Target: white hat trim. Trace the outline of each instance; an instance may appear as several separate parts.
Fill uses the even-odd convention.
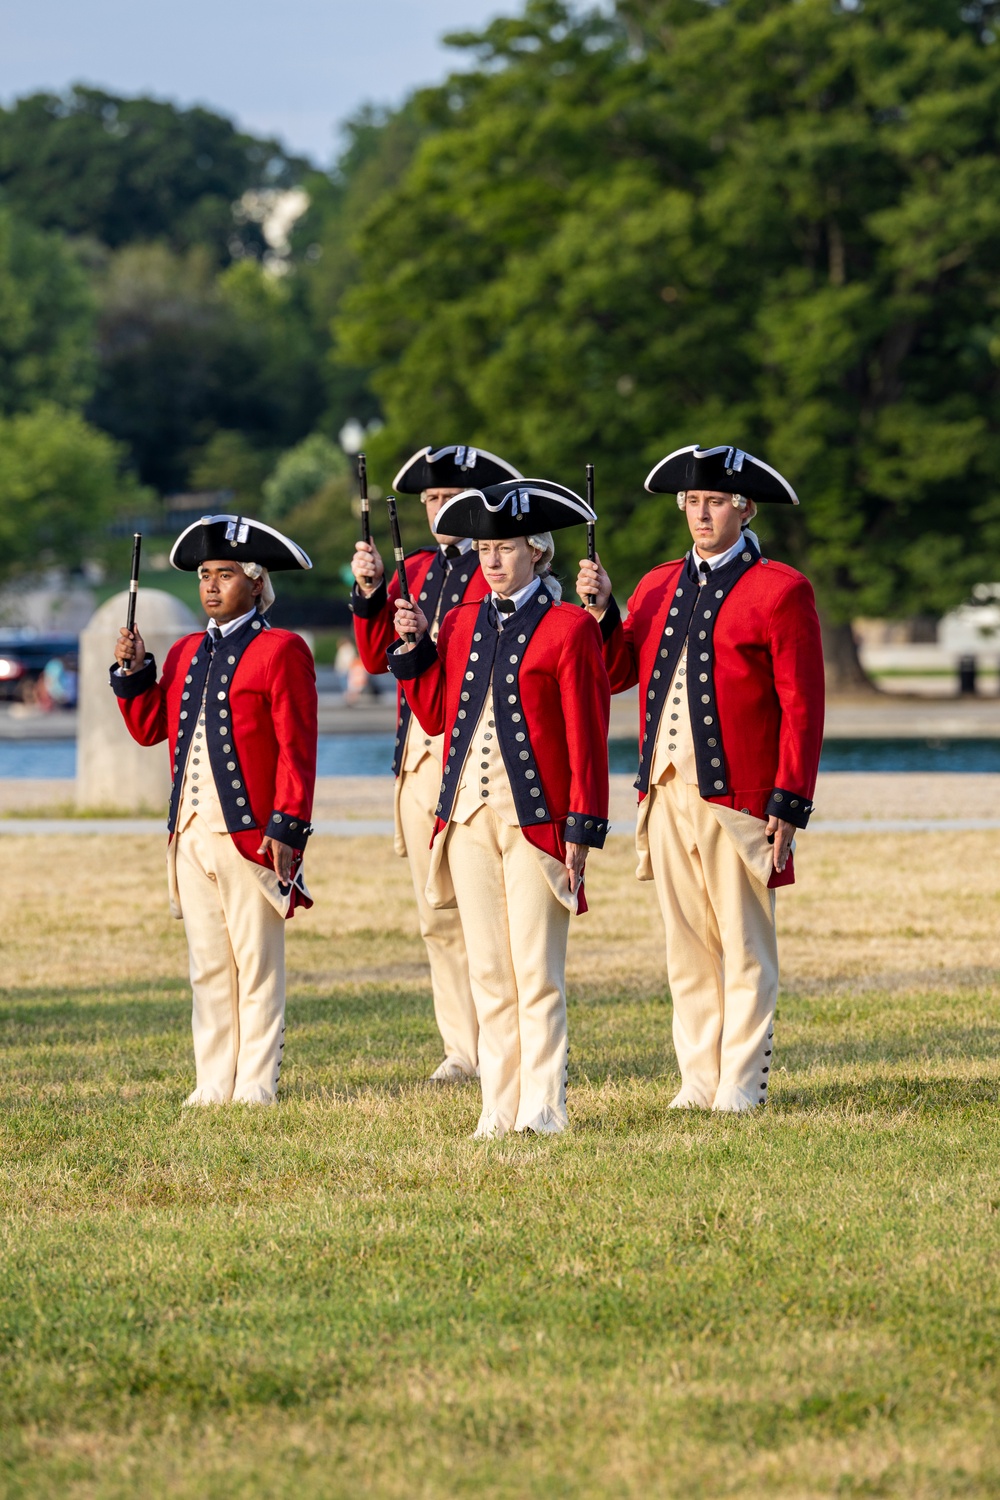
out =
[[[292,552],[303,569],[311,569],[313,565],[304,550],[282,533],[262,522],[251,520],[239,515],[220,514],[202,516],[198,521],[191,524],[182,532],[173,545],[169,557],[170,564],[177,567],[174,557],[182,541],[199,527],[223,522],[227,523],[227,530],[233,526],[233,536],[238,535],[240,540],[245,542],[244,529],[251,526],[276,538]],[[239,533],[234,529],[239,525]]]
[[[648,492],[655,493],[651,488],[651,482],[658,471],[672,460],[687,454],[694,454],[699,459],[723,453],[732,453],[738,461],[733,464],[734,471],[742,471],[744,461],[749,457],[753,464],[770,474],[779,482],[788,494],[792,503],[796,505],[800,503],[796,494],[786,479],[776,470],[765,462],[741,450],[722,445],[707,449],[701,449],[695,444],[675,450],[657,462],[644,481],[644,487]]]
[[[392,480],[392,489],[398,488],[411,469],[423,458],[432,464],[448,454],[456,454],[464,448],[467,455],[474,455],[473,463],[468,465],[470,470],[475,466],[475,462],[480,457],[495,463],[507,471],[511,479],[520,479],[524,476],[505,460],[494,454],[472,445],[448,445],[434,452],[428,445],[411,456]]]
[[[519,487],[510,491],[496,505],[489,502],[482,491],[470,488],[453,497],[442,506],[435,518],[435,531],[446,534],[446,528],[441,525],[442,520],[447,514],[449,507],[471,496],[476,496],[481,500],[486,510],[497,515],[510,504],[513,516],[530,514],[529,498],[524,491],[530,489],[541,498],[551,498],[574,509],[584,522],[597,521],[596,513],[585,503],[566,493],[560,493],[549,488],[542,482],[527,479],[519,481]]]

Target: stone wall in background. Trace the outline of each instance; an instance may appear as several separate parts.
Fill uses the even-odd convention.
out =
[[[76,792],[76,803],[82,809],[105,809],[131,813],[146,811],[166,816],[170,783],[168,750],[165,742],[149,748],[136,744],[129,734],[109,682],[109,672],[120,627],[125,623],[128,595],[124,591],[100,606],[81,634]],[[136,624],[160,671],[169,647],[182,636],[202,628],[191,610],[174,596],[163,591],[139,587]]]

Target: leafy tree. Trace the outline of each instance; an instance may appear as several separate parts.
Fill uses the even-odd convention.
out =
[[[345,292],[358,277],[357,228],[379,196],[397,184],[408,167],[428,126],[415,99],[394,112],[366,107],[344,125],[345,146],[331,173],[314,173],[303,182],[311,202],[294,227],[291,241],[297,282],[302,290],[310,324],[324,336],[327,357],[324,373],[328,430],[338,432],[346,419],[353,417],[365,424],[381,414],[378,401],[368,382],[372,361],[363,351],[356,364],[340,358],[329,336]]]
[[[83,403],[92,388],[95,370],[92,346],[95,310],[83,270],[57,237],[31,228],[7,210],[0,208],[0,413],[14,413],[49,399],[68,406]]]
[[[854,616],[946,609],[995,560],[965,545],[953,521],[959,495],[976,524],[1000,540],[997,482],[1000,228],[1000,70],[986,23],[990,6],[962,10],[951,0],[867,0],[864,8],[814,0],[622,0],[614,13],[576,13],[558,0],[531,0],[522,16],[452,40],[477,55],[479,68],[419,97],[425,130],[404,173],[370,208],[358,235],[358,282],[344,295],[338,325],[343,359],[370,362],[389,425],[371,447],[386,466],[410,447],[455,431],[525,466],[577,484],[586,459],[598,464],[602,551],[624,588],[653,556],[682,546],[682,521],[672,503],[641,494],[643,467],[682,442],[737,442],[782,467],[802,494],[802,513],[762,518],[767,545],[805,567],[817,584],[835,664],[846,678],[856,670],[846,623]]]
[[[219,293],[226,320],[227,338],[219,373],[220,387],[219,422],[245,431],[263,446],[279,449],[295,444],[311,431],[324,407],[323,361],[327,339],[321,339],[310,323],[302,285],[294,271],[283,277],[271,274],[249,260],[224,271],[219,280]]]
[[[267,521],[278,523],[298,506],[308,501],[333,479],[344,479],[348,473],[348,465],[343,451],[322,433],[314,433],[283,455],[263,485],[262,517]]]
[[[346,597],[350,586],[345,569],[360,533],[351,478],[343,475],[328,480],[321,488],[299,503],[282,518],[281,528],[306,550],[313,564],[312,571],[290,573],[282,577],[282,592],[292,597],[328,599],[332,594]]]
[[[162,245],[130,246],[111,257],[99,285],[98,339],[100,371],[89,415],[97,425],[129,444],[142,480],[166,492],[189,484],[191,468],[217,429],[240,434],[262,454],[259,479],[268,473],[276,453],[310,432],[323,402],[319,349],[289,279],[271,275],[248,260],[217,276],[210,252],[202,246],[178,256]]]
[[[273,462],[274,453],[258,449],[242,432],[218,428],[194,458],[189,473],[189,482],[195,491],[229,491],[232,499],[225,503],[242,513],[257,513],[260,509],[260,500],[262,488]]]
[[[104,434],[89,426],[80,415],[45,402],[31,411],[0,418],[0,579],[33,573],[49,565],[76,566],[105,548],[107,522],[124,510],[139,510],[147,498],[123,468],[124,450]]]
[[[205,249],[195,249],[180,257],[156,245],[128,247],[111,258],[99,283],[98,345],[100,368],[95,394],[87,412],[93,422],[129,445],[142,480],[164,491],[183,488],[187,481],[189,455],[210,435],[212,403],[219,384],[217,374],[223,340],[222,319],[211,256]]]
[[[309,170],[305,160],[289,155],[277,141],[249,136],[224,117],[201,107],[186,109],[148,97],[124,98],[78,84],[63,95],[37,92],[0,111],[0,187],[10,205],[40,227],[91,238],[115,249],[140,241],[161,240],[180,253],[204,245],[219,264],[247,255],[261,256],[266,249],[261,224],[252,212],[238,209],[246,196],[290,188]]]

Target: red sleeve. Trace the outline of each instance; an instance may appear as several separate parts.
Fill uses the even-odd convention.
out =
[[[570,773],[569,812],[565,833],[566,841],[602,846],[606,832],[609,802],[608,737],[611,689],[604,663],[600,630],[593,618],[583,612],[576,629],[567,634],[559,661],[559,681],[566,727]]]
[[[356,589],[351,593],[355,640],[359,656],[366,671],[373,674],[381,674],[386,672],[386,653],[396,639],[393,604],[399,597],[398,581],[394,572],[388,580],[384,579],[370,597],[366,598]]]
[[[271,715],[278,747],[278,758],[275,773],[274,809],[266,830],[267,835],[298,847],[302,846],[289,834],[289,825],[295,823],[306,829],[311,816],[316,774],[318,706],[314,663],[311,651],[301,637],[290,635],[272,659],[268,682]]]
[[[166,740],[168,733],[166,691],[174,677],[181,654],[186,642],[183,638],[171,647],[167,655],[161,680],[156,681],[155,662],[152,658],[136,673],[123,678],[112,671],[111,682],[125,723],[134,740],[143,746],[151,746]]]
[[[617,694],[634,686],[639,681],[638,664],[633,629],[633,613],[639,591],[638,587],[628,602],[626,618],[622,620],[617,604],[613,598],[600,623],[600,631],[603,642],[603,658],[609,680],[611,693]]]
[[[394,602],[400,597],[397,573],[393,571],[382,578],[378,589],[367,599],[355,586],[351,598],[356,646],[365,670],[373,674],[384,674],[387,670],[386,653],[396,642]],[[405,559],[406,576],[411,593],[416,598],[433,561],[433,549],[423,549]]]
[[[767,812],[805,827],[815,788],[822,746],[825,708],[824,663],[820,627],[812,588],[807,579],[799,576],[775,604],[767,629],[776,691],[781,707],[778,768],[775,789],[768,803]]]

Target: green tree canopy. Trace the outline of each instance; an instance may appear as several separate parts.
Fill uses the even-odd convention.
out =
[[[277,524],[299,506],[311,499],[332,480],[347,478],[348,463],[343,451],[324,434],[316,432],[282,455],[273,472],[264,482],[262,516],[266,520]]]
[[[123,469],[124,450],[106,435],[89,426],[80,415],[46,402],[30,411],[0,418],[0,580],[36,572],[54,563],[71,567],[106,549],[106,524],[121,512],[140,510],[146,497]]]
[[[1000,382],[1000,52],[986,26],[987,7],[962,9],[952,0],[867,0],[863,7],[820,0],[621,0],[614,12],[577,13],[559,0],[530,0],[524,15],[451,40],[474,53],[479,66],[415,100],[425,131],[400,179],[370,207],[357,237],[358,280],[346,294],[338,326],[343,358],[371,366],[388,425],[371,447],[386,468],[408,449],[451,432],[502,452],[521,466],[578,485],[587,459],[598,465],[601,548],[622,589],[655,557],[680,548],[683,523],[672,503],[642,495],[641,478],[654,459],[684,442],[735,442],[777,464],[795,483],[803,509],[761,518],[766,543],[814,577],[827,619],[945,609],[998,561],[967,545],[954,524],[956,499],[974,524],[1000,532]]]
[[[304,313],[295,279],[271,276],[255,262],[245,261],[217,276],[210,253],[204,246],[178,256],[162,245],[129,246],[112,256],[98,285],[100,368],[95,395],[87,411],[92,421],[130,446],[142,480],[164,491],[180,489],[190,482],[192,468],[217,429],[243,434],[248,444],[262,451],[260,479],[268,473],[278,452],[298,441],[312,429],[324,402],[320,347]],[[232,478],[232,487],[246,482]]]
[[[150,97],[124,98],[78,84],[62,95],[39,93],[22,98],[0,112],[0,188],[10,205],[40,227],[91,238],[114,249],[139,241],[161,240],[180,253],[197,245],[208,246],[216,262],[263,253],[265,246],[260,220],[237,209],[245,195],[287,188],[301,180],[309,163],[287,153],[277,140],[256,138],[237,129],[231,120],[201,107],[186,109]]]
[[[57,236],[35,231],[6,209],[0,208],[0,413],[14,413],[49,399],[68,406],[83,403],[92,387],[96,370],[93,349],[94,305],[83,270]]]
[[[314,173],[303,182],[311,202],[294,227],[291,240],[296,275],[312,326],[325,336],[327,357],[324,374],[329,430],[336,433],[351,416],[365,423],[380,415],[379,403],[368,382],[372,361],[363,357],[356,365],[342,358],[329,337],[344,295],[359,275],[357,229],[381,195],[398,183],[412,161],[417,145],[427,131],[427,121],[413,100],[390,112],[367,107],[343,126],[344,148],[330,173]]]
[[[218,427],[204,446],[196,455],[189,471],[189,482],[195,491],[228,491],[232,497],[224,505],[242,513],[259,513],[262,488],[273,463],[274,454],[255,446],[244,433]]]

